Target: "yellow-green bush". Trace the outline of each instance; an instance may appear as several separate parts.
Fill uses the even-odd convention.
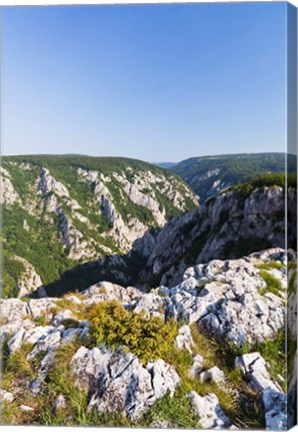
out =
[[[137,314],[133,312],[128,312],[122,305],[115,301],[110,302],[103,302],[91,307],[87,317],[90,322],[90,329],[89,336],[91,341],[90,345],[95,346],[99,344],[103,344],[112,348],[119,346],[124,346],[140,358],[144,364],[153,359],[164,357],[174,346],[173,341],[178,332],[178,323],[171,320],[165,323],[160,317],[153,317],[146,319],[143,314]]]

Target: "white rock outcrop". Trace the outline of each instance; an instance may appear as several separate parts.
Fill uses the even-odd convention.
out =
[[[99,348],[88,349],[82,346],[76,353],[70,363],[76,383],[80,387],[86,388],[91,394],[89,409],[96,406],[99,412],[111,413],[116,412],[125,412],[131,418],[137,419],[145,409],[153,405],[154,401],[164,395],[169,391],[173,394],[174,390],[180,379],[173,367],[169,366],[162,360],[149,363],[146,367],[142,366],[139,360],[135,355],[121,351],[111,352],[105,349]]]
[[[204,358],[200,355],[197,354],[193,356],[193,363],[189,370],[189,372],[190,376],[194,378],[198,377],[203,368],[204,364]]]
[[[42,282],[40,277],[37,273],[35,269],[28,261],[23,258],[18,256],[14,256],[14,260],[21,262],[24,267],[24,271],[21,274],[18,280],[18,284],[19,290],[18,297],[23,297],[36,290],[42,285]]]
[[[213,336],[222,341],[229,341],[241,347],[245,342],[252,343],[275,338],[285,322],[284,294],[282,290],[279,296],[269,293],[263,293],[266,284],[261,275],[258,265],[264,263],[261,252],[258,258],[253,254],[243,259],[222,261],[214,259],[207,264],[200,264],[186,270],[183,282],[177,286],[168,290],[168,308],[169,314],[179,319],[188,318],[190,323],[197,322],[199,328],[205,330],[209,336]],[[288,279],[283,268],[274,271],[279,273],[279,279],[285,287]],[[273,249],[270,254],[276,256],[277,250]],[[284,256],[283,250],[278,250],[280,256]]]
[[[191,354],[192,352],[192,347],[194,346],[194,342],[191,333],[190,327],[186,325],[180,327],[178,334],[175,339],[176,345],[179,350],[183,349],[187,349]]]
[[[0,167],[0,204],[2,205],[4,204],[10,206],[16,203],[21,204],[21,200],[18,194],[15,190],[12,183],[10,174],[4,167]]]

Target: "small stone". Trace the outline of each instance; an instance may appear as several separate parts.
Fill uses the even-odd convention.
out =
[[[193,377],[197,377],[200,373],[202,370],[204,362],[204,358],[203,357],[199,355],[195,355],[194,357],[193,355],[193,364],[189,370],[189,374]]]
[[[65,309],[58,314],[53,317],[52,321],[52,325],[56,326],[57,327],[62,324],[67,320],[73,320],[78,322],[78,321],[71,311],[69,309]]]
[[[186,349],[191,353],[192,353],[192,347],[194,346],[194,342],[191,333],[190,327],[186,325],[183,325],[179,330],[179,332],[175,339],[176,345],[179,350]]]
[[[26,405],[20,405],[20,410],[23,412],[33,412],[34,410],[33,408]]]
[[[66,401],[64,396],[61,393],[56,399],[54,403],[54,410],[56,411],[64,409],[68,408],[67,407]]]
[[[217,384],[224,384],[225,382],[225,375],[223,371],[216,366],[205,371],[200,374],[200,378],[202,382],[210,381],[210,380],[215,382]]]
[[[0,389],[0,400],[8,402],[12,403],[15,398],[13,394],[4,390]]]

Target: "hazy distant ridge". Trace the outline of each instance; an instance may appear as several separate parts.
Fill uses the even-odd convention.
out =
[[[256,153],[254,154],[236,154],[195,157],[184,160],[170,169],[183,178],[193,189],[200,197],[202,203],[210,196],[215,195],[227,187],[240,183],[246,182],[259,176],[270,173],[285,172],[285,153]],[[288,172],[293,174],[296,170],[296,159],[293,155],[288,158]]]

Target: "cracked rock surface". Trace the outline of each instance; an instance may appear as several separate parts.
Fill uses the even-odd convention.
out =
[[[137,357],[130,353],[125,353],[121,351],[112,352],[99,348],[88,349],[81,347],[74,356],[71,361],[70,365],[73,369],[73,372],[77,385],[87,388],[91,394],[89,409],[96,406],[99,412],[120,412],[125,411],[130,418],[137,418],[147,408],[153,405],[156,400],[165,395],[168,390],[172,395],[180,379],[173,367],[167,364],[162,360],[148,363],[147,367],[142,366]]]

